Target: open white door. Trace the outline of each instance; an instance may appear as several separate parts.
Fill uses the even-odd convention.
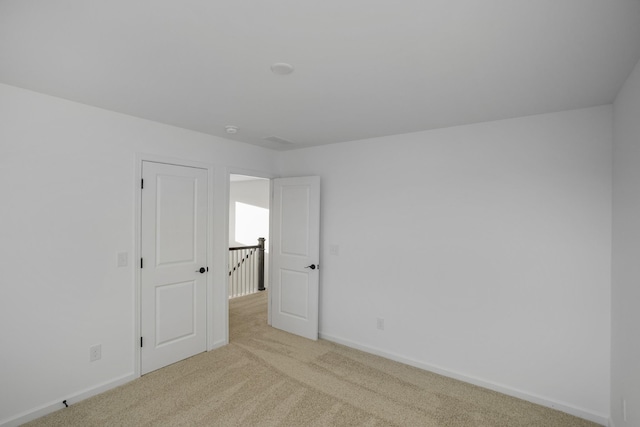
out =
[[[318,339],[319,260],[320,176],[274,179],[273,185],[272,216],[272,243],[271,252],[272,269],[270,290],[271,294],[271,321],[273,327],[314,340]]]
[[[207,195],[208,173],[205,169],[144,161],[142,165],[143,186],[141,200],[141,374],[147,373],[206,350],[206,284],[207,216],[208,206]]]

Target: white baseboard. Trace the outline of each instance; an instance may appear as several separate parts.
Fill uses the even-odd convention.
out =
[[[228,344],[228,341],[226,340],[220,340],[218,341],[213,343],[207,350],[207,351],[211,351],[224,346]]]
[[[0,427],[15,427],[64,408],[63,400],[66,400],[68,405],[73,404],[131,381],[139,377],[132,373],[98,385],[77,393],[62,397],[55,401],[17,415],[9,419],[0,421]]]
[[[460,373],[444,368],[415,360],[356,342],[327,334],[320,333],[320,338],[392,360],[438,374],[465,382],[537,404],[564,412],[599,424],[603,426],[607,426],[614,427],[608,416],[599,413],[595,413],[572,405],[557,401],[503,385],[495,383]]]
[[[131,373],[80,392],[60,398],[55,401],[24,412],[10,418],[4,420],[0,420],[0,427],[15,427],[64,408],[63,400],[66,400],[69,405],[73,404],[121,385],[140,377],[134,374],[136,373]],[[208,350],[209,351],[222,347],[228,344],[224,339],[213,344]]]
[[[574,406],[491,382],[463,374],[433,365],[421,362],[356,342],[327,334],[320,333],[320,338],[399,362],[411,366],[482,387],[573,415],[599,424],[604,426],[615,427],[613,420],[602,414],[591,412]],[[138,378],[135,374],[131,373],[83,391],[71,395],[22,413],[8,419],[0,421],[0,427],[15,427],[46,415],[60,409],[64,408],[62,401],[66,400],[69,405],[73,404],[121,385]],[[226,342],[222,341],[213,344],[212,349],[224,346]]]

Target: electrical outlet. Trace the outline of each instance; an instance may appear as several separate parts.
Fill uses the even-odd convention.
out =
[[[380,330],[384,330],[384,319],[382,318],[377,318],[377,329]]]
[[[100,359],[101,359],[101,344],[96,345],[89,347],[90,357],[89,361],[92,362],[96,361]]]
[[[117,266],[120,267],[126,267],[128,264],[128,253],[126,252],[118,252],[117,257]]]

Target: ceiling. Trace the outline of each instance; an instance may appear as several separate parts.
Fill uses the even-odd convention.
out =
[[[273,149],[291,149],[611,103],[640,56],[640,0],[260,0],[0,0],[0,82],[151,120]],[[296,68],[291,75],[276,75],[269,68],[275,62],[288,62]],[[238,126],[237,134],[225,133],[225,125]],[[267,141],[264,137],[277,137],[292,143]]]

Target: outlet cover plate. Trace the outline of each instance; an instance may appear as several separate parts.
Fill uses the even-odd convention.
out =
[[[101,359],[101,344],[97,344],[90,347],[89,351],[90,353],[90,362],[93,362],[98,360]]]

